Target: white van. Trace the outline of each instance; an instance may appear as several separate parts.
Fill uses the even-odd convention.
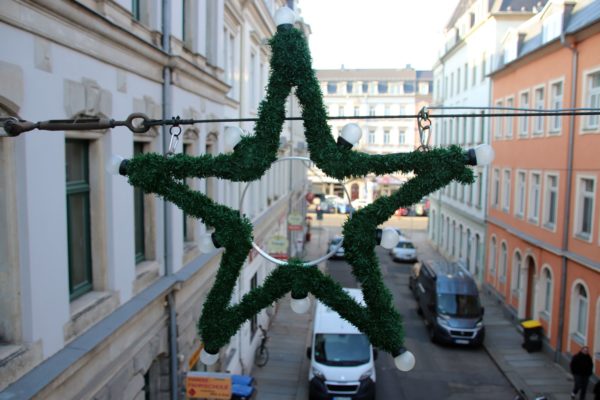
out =
[[[376,351],[372,347],[366,335],[362,333],[353,325],[341,317],[337,312],[318,301],[314,321],[311,347],[307,348],[307,355],[311,361],[309,372],[309,400],[374,400],[376,375],[374,361],[377,355]],[[362,291],[357,289],[344,288],[357,302],[364,305]]]

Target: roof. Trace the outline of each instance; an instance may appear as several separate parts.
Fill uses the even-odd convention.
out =
[[[567,7],[565,10],[568,14],[566,19],[566,26],[564,29],[565,35],[572,35],[595,23],[600,22],[600,1],[592,0],[578,0],[569,12]],[[543,37],[543,14],[538,14],[522,24],[518,29],[519,34],[522,35],[522,40],[521,45],[518,50],[517,58],[511,61],[511,63],[529,54],[534,52],[559,39],[560,37],[544,42]],[[497,71],[502,69],[505,65],[499,64]],[[548,4],[547,9],[553,6],[553,4]]]
[[[348,321],[342,318],[336,311],[331,309],[319,301],[317,304],[314,323],[314,333],[361,333],[358,329]],[[361,289],[345,288],[343,289],[360,304],[364,306],[363,295]]]
[[[439,260],[431,261],[424,262],[436,273],[436,283],[438,292],[443,293],[472,294],[478,293],[478,290],[475,281],[470,273],[460,264],[453,262]]]

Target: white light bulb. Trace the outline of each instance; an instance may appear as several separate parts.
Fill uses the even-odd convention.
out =
[[[206,233],[201,235],[199,242],[199,248],[202,253],[207,254],[212,252],[216,250],[216,247],[215,247],[213,242],[211,233]]]
[[[344,126],[341,131],[341,137],[349,143],[353,145],[359,142],[362,135],[361,128],[357,124],[353,123],[349,123]]]
[[[200,356],[200,360],[203,364],[208,365],[212,365],[218,360],[219,356],[219,354],[212,354],[205,351],[205,349],[202,349]]]
[[[393,249],[397,245],[400,240],[400,236],[396,230],[392,228],[383,228],[380,243],[381,246],[387,249]]]
[[[284,6],[284,7],[279,8],[276,12],[274,16],[276,26],[279,26],[287,24],[294,24],[296,20],[296,15],[294,11],[289,8]]]
[[[399,370],[404,372],[412,370],[414,368],[416,361],[414,355],[409,351],[405,351],[394,358],[395,365]]]
[[[486,144],[482,144],[475,147],[474,150],[476,158],[477,165],[481,166],[490,165],[494,159],[495,153],[493,149],[490,145]]]
[[[120,167],[122,163],[125,159],[122,157],[118,155],[113,154],[110,159],[106,164],[105,168],[106,172],[107,172],[112,175],[120,175],[119,172]]]
[[[226,126],[224,133],[224,146],[226,152],[232,152],[235,147],[241,140],[243,132],[241,128],[234,126]]]
[[[311,304],[310,300],[307,295],[307,297],[300,299],[296,299],[292,298],[290,304],[293,311],[298,314],[302,314],[306,313],[309,309]]]

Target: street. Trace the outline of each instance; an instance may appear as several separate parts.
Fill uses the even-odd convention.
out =
[[[408,287],[408,275],[412,264],[393,262],[387,250],[378,246],[377,251],[385,283],[394,296],[396,309],[402,314],[404,321],[406,347],[414,353],[417,361],[414,370],[408,373],[399,372],[394,366],[392,357],[384,352],[379,352],[379,357],[376,362],[377,382],[377,399],[462,399],[477,399],[500,400],[513,399],[516,393],[510,384],[498,369],[484,349],[461,348],[436,345],[430,342],[423,321],[416,311],[416,304]],[[385,225],[398,228],[413,241],[420,257],[433,251],[426,242],[426,231],[427,219],[420,217],[394,217]],[[346,287],[358,287],[356,281],[350,271],[350,266],[343,260],[328,260],[327,267],[329,274]],[[316,235],[315,240],[325,240],[339,232],[345,216],[329,214],[322,222],[322,231]]]

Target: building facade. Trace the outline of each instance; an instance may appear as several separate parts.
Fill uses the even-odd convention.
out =
[[[514,1],[460,0],[446,27],[445,42],[433,69],[434,88],[432,114],[472,114],[472,117],[435,118],[431,130],[437,146],[459,145],[466,148],[489,142],[489,119],[477,117],[479,111],[472,111],[469,107],[487,107],[490,103],[491,84],[488,75],[498,58],[503,37],[511,27],[515,27],[537,13],[545,1]],[[431,243],[448,258],[462,262],[477,279],[479,283],[483,283],[485,252],[486,217],[488,167],[474,167],[475,182],[468,186],[454,182],[430,196],[431,204],[428,233]],[[467,107],[457,109],[443,107]],[[435,107],[443,108],[436,111]]]
[[[408,67],[403,69],[363,69],[317,70],[317,77],[320,81],[325,105],[330,117],[348,117],[343,119],[333,119],[329,121],[333,135],[336,140],[345,124],[352,122],[357,123],[362,131],[362,137],[354,148],[358,151],[374,154],[386,154],[412,151],[420,145],[416,122],[416,118],[384,118],[387,116],[416,115],[420,108],[428,105],[431,101],[432,85],[431,71],[418,71]],[[369,177],[347,181],[345,185],[351,200],[363,199],[369,202],[382,195],[388,195],[408,178],[404,175],[389,175],[380,177]],[[313,190],[317,192],[344,197],[344,191],[340,183],[317,172],[310,178],[313,183]],[[376,119],[352,119],[353,116],[380,116]]]
[[[88,398],[159,399],[180,397],[182,372],[204,366],[196,364],[201,345],[196,326],[205,298],[215,278],[222,251],[201,252],[201,242],[211,233],[200,221],[187,217],[175,206],[131,187],[125,177],[109,175],[104,168],[115,153],[126,158],[145,152],[166,153],[170,138],[169,129],[153,128],[146,134],[135,134],[123,127],[104,130],[55,132],[34,131],[15,137],[0,136],[0,385],[0,398],[84,399]],[[122,120],[135,111],[153,118],[215,119],[255,117],[268,80],[270,54],[265,42],[276,30],[273,14],[282,5],[296,6],[294,1],[264,0],[245,1],[229,0],[128,0],[28,1],[8,0],[0,8],[0,118],[14,117],[30,121],[100,117]],[[308,184],[303,163],[276,162],[261,180],[247,184],[213,178],[191,179],[186,183],[220,203],[240,210],[254,222],[254,241],[265,248],[270,236],[286,233],[286,217],[291,209],[302,213]],[[215,370],[249,374],[258,337],[257,324],[267,325],[274,310],[269,308],[244,325],[223,351]],[[224,123],[185,125],[176,151],[191,155],[216,154],[224,151]],[[244,266],[232,298],[233,303],[263,280],[275,266],[252,253]],[[304,141],[300,124],[285,124],[280,155],[303,155]],[[302,248],[301,233],[291,235],[291,255]],[[253,123],[228,123],[252,132]],[[288,110],[296,113],[298,106],[290,96]]]
[[[600,207],[599,202],[600,162],[591,149],[600,147],[600,125],[598,115],[572,117],[550,116],[508,117],[495,119],[492,124],[492,142],[497,157],[491,168],[487,246],[486,282],[517,319],[537,319],[542,323],[547,346],[555,352],[558,360],[566,361],[584,345],[591,349],[597,372],[600,365]],[[600,85],[600,4],[596,1],[555,1],[550,3],[536,16],[508,34],[505,38],[499,68],[492,74],[493,88],[492,98],[495,105],[535,109],[566,109],[580,107],[600,109]]]

